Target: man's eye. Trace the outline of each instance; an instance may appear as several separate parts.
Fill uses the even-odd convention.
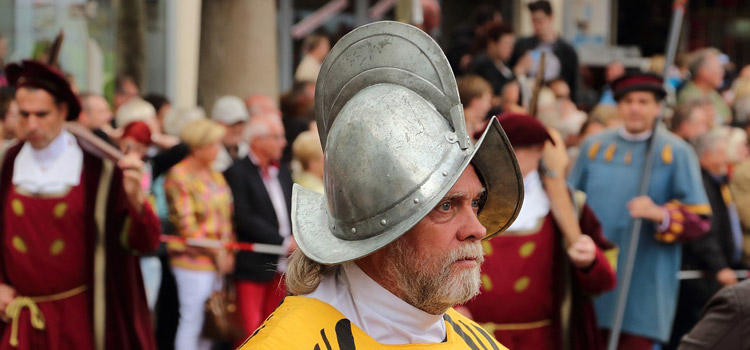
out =
[[[448,201],[444,202],[443,202],[440,207],[441,207],[441,210],[446,211],[450,210],[451,208],[451,203]]]
[[[479,206],[479,200],[477,199],[473,199],[475,200],[472,200],[471,204],[473,208],[478,208]]]

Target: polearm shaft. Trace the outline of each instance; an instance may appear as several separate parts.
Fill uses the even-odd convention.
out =
[[[682,281],[683,280],[689,280],[709,278],[716,279],[716,272],[711,271],[695,270],[685,270],[678,272],[678,279]],[[746,279],[750,278],[750,270],[733,270],[732,272],[736,275],[738,279]]]
[[[631,283],[634,265],[643,222],[643,218],[636,218],[633,222],[630,238],[629,247],[624,266],[622,281],[617,281],[622,286],[618,290],[614,315],[608,343],[607,350],[616,350],[617,348],[622,327],[624,315]],[[667,76],[675,57],[681,27],[687,0],[676,0],[674,4],[670,30],[666,50],[666,58],[663,76],[665,89],[668,83]],[[646,157],[640,182],[640,196],[647,195],[653,167],[654,153],[654,147],[657,129],[665,114],[666,106],[662,105],[661,111],[652,128],[652,132],[647,144]]]

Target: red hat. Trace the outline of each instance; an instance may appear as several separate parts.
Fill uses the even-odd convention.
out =
[[[151,132],[149,126],[145,122],[141,121],[136,121],[128,124],[125,128],[123,132],[122,139],[130,137],[136,141],[145,145],[151,145]]]
[[[663,80],[661,76],[651,73],[630,73],[619,78],[612,82],[612,88],[614,95],[614,99],[618,101],[627,94],[634,91],[646,91],[654,93],[658,100],[662,99],[666,96],[666,92],[663,86]]]
[[[505,113],[497,117],[510,142],[513,147],[520,147],[536,145],[542,145],[548,140],[554,144],[554,141],[551,137],[546,128],[541,122],[531,115],[519,113]]]
[[[8,64],[5,68],[5,73],[11,86],[15,86],[17,89],[23,87],[32,87],[42,89],[54,96],[56,100],[67,103],[68,113],[66,120],[76,120],[81,110],[81,105],[79,100],[75,93],[73,92],[69,83],[65,77],[58,69],[37,61],[28,60],[24,60],[21,64],[15,63]]]

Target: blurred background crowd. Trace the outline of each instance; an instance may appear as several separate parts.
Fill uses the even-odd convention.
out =
[[[291,234],[290,201],[293,182],[322,193],[324,156],[316,130],[314,112],[315,82],[323,60],[337,39],[357,25],[378,19],[398,19],[416,24],[440,42],[456,76],[469,136],[482,128],[489,117],[507,112],[528,113],[535,78],[542,75],[545,87],[539,92],[536,117],[547,127],[559,131],[572,161],[579,156],[578,147],[589,136],[622,124],[610,84],[627,72],[663,72],[669,63],[666,127],[694,147],[713,214],[710,235],[723,254],[707,256],[700,246],[684,245],[683,270],[707,272],[706,276],[683,280],[670,349],[696,323],[702,306],[721,287],[738,283],[737,270],[746,270],[750,260],[750,147],[750,68],[747,56],[738,43],[748,35],[746,19],[732,20],[724,36],[706,28],[718,18],[709,1],[691,1],[676,61],[666,63],[663,55],[670,5],[669,1],[485,1],[469,2],[444,0],[398,1],[161,1],[0,1],[0,65],[26,58],[45,60],[51,39],[60,27],[67,33],[59,64],[78,93],[83,107],[78,121],[104,140],[126,153],[137,152],[148,164],[143,186],[160,216],[164,235],[230,242],[264,243],[277,247],[277,255],[241,250],[235,254],[220,254],[176,240],[165,243],[159,251],[140,258],[146,294],[154,319],[160,349],[208,349],[213,343],[201,336],[205,303],[213,291],[222,288],[223,276],[232,276],[245,338],[257,328],[284,296],[285,253],[297,249]],[[0,70],[0,147],[9,147],[17,137],[15,128],[19,115],[13,92]],[[750,6],[736,1],[719,1],[724,7],[748,14]],[[539,72],[542,53],[547,57],[543,72]]]

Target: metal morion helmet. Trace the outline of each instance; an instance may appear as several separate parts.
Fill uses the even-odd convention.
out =
[[[493,118],[479,141],[473,146],[467,133],[455,79],[448,61],[436,42],[420,29],[404,23],[385,21],[361,26],[343,37],[332,49],[322,65],[316,85],[315,108],[318,129],[325,156],[325,196],[294,185],[292,204],[292,227],[297,243],[307,257],[322,264],[335,264],[361,258],[391,243],[419,222],[437,205],[471,162],[487,190],[479,216],[480,222],[486,227],[488,238],[498,234],[511,225],[521,207],[523,192],[522,176],[510,144],[497,120]]]

